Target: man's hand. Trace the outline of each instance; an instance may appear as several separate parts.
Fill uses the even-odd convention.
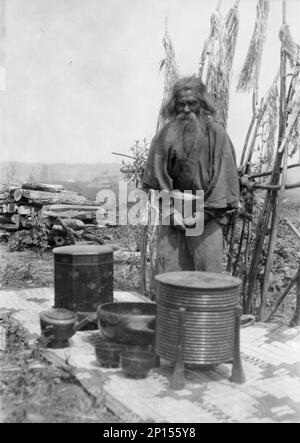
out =
[[[170,222],[166,224],[169,224],[177,230],[181,231],[185,231],[185,226],[182,215],[177,211],[173,208],[172,208],[171,212],[167,213],[165,217],[165,221]]]
[[[211,215],[204,212],[204,215],[202,212],[198,211],[197,211],[191,216],[183,219],[186,228],[194,228],[201,223],[201,218],[204,218],[204,224],[209,220],[211,219]]]
[[[192,216],[184,218],[183,221],[187,229],[188,228],[194,228],[196,225],[198,219],[199,221],[199,219],[201,215],[199,212],[197,212],[192,215]]]

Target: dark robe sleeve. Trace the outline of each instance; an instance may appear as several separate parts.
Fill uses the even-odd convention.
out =
[[[205,207],[209,209],[223,208],[228,209],[237,207],[239,200],[239,182],[235,152],[231,141],[225,130],[220,125],[215,125],[213,130],[210,135],[211,139],[210,142],[214,144],[214,157],[212,167],[213,172],[209,189],[205,199]]]
[[[148,156],[145,164],[143,176],[142,181],[143,186],[146,187],[153,189],[159,189],[159,185],[157,180],[155,176],[155,153],[157,149],[157,137],[156,135],[153,139],[151,144],[149,150]]]

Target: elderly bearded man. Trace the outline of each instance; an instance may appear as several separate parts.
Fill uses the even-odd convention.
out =
[[[193,192],[199,190],[204,191],[204,231],[199,235],[188,237],[186,229],[191,227],[191,220],[185,219],[184,214],[173,209],[173,223],[168,226],[161,225],[159,229],[156,273],[180,270],[194,270],[216,272],[222,273],[223,263],[223,227],[221,223],[226,212],[237,207],[239,199],[239,182],[234,149],[230,140],[223,127],[213,121],[212,116],[216,112],[207,95],[206,87],[198,77],[187,77],[177,81],[173,88],[171,97],[162,110],[162,114],[169,122],[157,133],[152,142],[143,175],[143,189],[153,189],[170,193],[176,190],[181,192],[188,191]]]

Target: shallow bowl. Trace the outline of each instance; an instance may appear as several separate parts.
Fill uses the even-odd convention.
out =
[[[110,368],[116,368],[120,366],[120,353],[126,349],[125,345],[116,344],[112,343],[105,343],[101,342],[95,344],[95,353],[100,366]]]
[[[121,367],[124,373],[128,376],[135,378],[144,378],[148,374],[149,370],[156,366],[156,357],[154,353],[146,351],[123,351],[120,355],[120,361]]]

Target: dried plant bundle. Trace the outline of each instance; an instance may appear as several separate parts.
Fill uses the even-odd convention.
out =
[[[238,91],[249,92],[254,86],[258,84],[261,60],[263,47],[266,35],[268,16],[270,7],[269,0],[259,0],[256,9],[256,21],[249,49],[240,74],[237,89]]]
[[[290,96],[291,100],[288,106],[287,112],[293,112],[293,108],[295,107],[295,96],[298,83],[298,78],[300,70],[300,45],[295,42],[291,35],[289,26],[285,24],[280,28],[279,36],[283,50],[284,50],[293,72],[293,77],[290,88]],[[298,115],[290,135],[289,148],[289,156],[294,156],[298,150],[300,158],[300,120]]]
[[[260,109],[263,114],[262,114],[260,119],[258,119],[259,123],[258,127],[253,151],[257,153],[256,160],[252,164],[252,169],[256,172],[262,172],[271,168],[273,164],[275,149],[275,140],[277,132],[279,113],[279,95],[277,83],[277,77],[263,99]]]
[[[165,30],[165,34],[163,40],[163,44],[165,52],[165,57],[161,60],[160,65],[160,71],[164,70],[164,85],[162,102],[161,109],[162,109],[164,105],[169,98],[174,84],[178,78],[178,68],[177,66],[175,52],[173,44],[167,28],[167,21],[166,23]],[[164,125],[165,121],[161,115],[161,111],[160,109],[159,116],[157,126],[157,131]]]
[[[236,46],[239,27],[239,15],[238,10],[239,0],[235,4],[233,8],[230,9],[225,18],[225,24],[227,35],[227,47],[226,54],[227,64],[231,73]]]
[[[300,157],[300,120],[299,115],[293,129],[290,140],[289,155],[290,157],[294,157],[294,156],[298,151],[299,155],[299,159]]]
[[[288,123],[286,128],[284,137],[278,150],[279,152],[283,152],[285,145],[290,143],[291,139],[295,126],[298,123],[300,111],[300,79],[298,76],[294,85],[294,92],[293,97],[289,103],[288,102],[287,110],[289,113]]]
[[[277,83],[274,83],[270,89],[267,95],[266,102],[267,100],[267,107],[265,125],[263,129],[263,142],[264,140],[263,154],[264,170],[268,169],[272,166],[274,158],[275,148],[275,139],[276,131],[278,126],[279,110],[279,93]]]
[[[209,59],[207,69],[206,81],[205,82],[209,93],[216,107],[217,112],[216,117],[217,121],[225,126],[228,118],[228,85],[226,73],[226,67],[224,63],[225,59],[226,45],[226,31],[221,13],[217,11],[211,15],[211,36],[208,50],[209,54]]]
[[[279,33],[279,37],[281,42],[282,48],[284,49],[288,59],[292,68],[296,67],[300,67],[300,45],[297,44],[293,39],[290,33],[290,30],[288,25],[284,24],[285,25],[282,25]]]
[[[299,112],[297,115],[289,137],[289,156],[292,157],[299,151],[299,159],[300,157],[300,117]],[[299,88],[299,76],[294,78],[293,85],[292,99],[288,107],[287,111],[293,114],[293,112],[297,112],[297,108],[299,108],[299,104],[297,101],[297,97],[298,93],[297,89]]]
[[[226,128],[228,118],[229,98],[229,91],[233,61],[236,45],[239,26],[238,1],[230,10],[224,19],[218,8],[211,16],[211,24],[209,36],[204,45],[202,52],[199,71],[199,76],[203,77],[204,66],[207,59],[206,74],[205,82],[209,93],[216,107],[217,111],[216,120]]]

